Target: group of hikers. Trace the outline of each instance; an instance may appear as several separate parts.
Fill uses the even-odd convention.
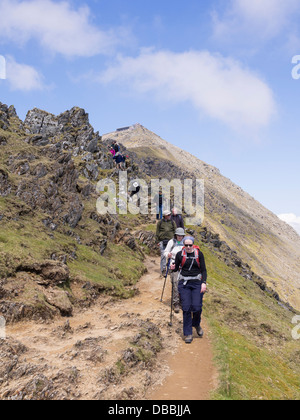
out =
[[[115,161],[116,167],[118,170],[125,171],[126,169],[126,161],[128,158],[128,156],[123,155],[121,152],[120,145],[115,141],[114,140],[112,144],[109,148],[113,159]]]
[[[203,337],[204,333],[201,325],[201,321],[203,302],[203,298],[206,291],[207,271],[204,256],[199,247],[195,246],[195,241],[194,237],[186,235],[183,218],[178,214],[175,208],[171,211],[167,210],[163,212],[163,217],[157,224],[156,236],[159,244],[161,255],[161,275],[166,278],[170,272],[172,287],[172,300],[171,304],[174,308],[175,313],[180,313],[180,304],[183,312],[183,330],[186,344],[191,344],[193,340],[193,329],[194,327],[199,337]]]
[[[195,328],[197,335],[202,338],[204,334],[201,324],[203,301],[203,297],[207,290],[206,284],[207,280],[207,271],[204,256],[199,247],[195,245],[195,238],[186,234],[183,218],[174,207],[171,211],[162,209],[167,207],[162,192],[159,192],[158,196],[154,200],[157,206],[157,224],[156,237],[159,244],[161,256],[161,274],[165,281],[170,273],[172,289],[171,314],[173,309],[175,313],[179,313],[181,308],[183,312],[183,331],[186,343],[190,345],[193,341],[193,328]],[[110,151],[114,159],[119,170],[126,170],[126,157],[121,154],[120,147],[115,140],[110,147]],[[129,201],[136,193],[138,196],[141,188],[138,182],[133,182],[130,188]]]

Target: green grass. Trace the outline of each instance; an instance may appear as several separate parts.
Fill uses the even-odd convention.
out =
[[[216,339],[216,360],[220,368],[220,386],[218,390],[214,395],[214,399],[243,400],[296,400],[300,398],[299,383],[299,368],[295,371],[284,359],[273,352],[265,348],[260,348],[256,343],[233,330],[223,325],[211,323]]]
[[[67,262],[70,269],[71,279],[79,278],[84,282],[90,282],[105,292],[118,296],[128,298],[133,294],[132,289],[144,272],[144,267],[141,256],[123,245],[119,246],[110,242],[102,257],[100,249],[96,246],[89,246],[84,243],[93,238],[102,238],[98,223],[88,218],[84,219],[85,229],[79,227],[75,229],[63,228],[59,231],[51,232],[45,228],[42,222],[44,214],[35,213],[24,215],[18,220],[13,220],[16,206],[12,209],[9,198],[0,198],[0,211],[11,216],[12,220],[0,222],[0,277],[13,277],[18,266],[24,262],[40,262],[51,258],[52,253],[58,257],[67,255]],[[66,235],[65,230],[80,234],[82,245],[78,244],[74,238]],[[75,253],[76,259],[69,257]]]
[[[133,251],[122,246],[118,246],[114,244],[110,244],[104,255],[102,256],[91,248],[82,245],[78,245],[77,252],[77,259],[69,263],[70,270],[73,277],[79,277],[84,281],[89,281],[102,291],[119,297],[128,298],[133,295],[132,288],[127,291],[126,287],[134,286],[140,278],[144,272],[144,266],[142,260]]]
[[[293,340],[291,335],[293,314],[279,306],[275,300],[263,292],[253,283],[242,278],[235,269],[230,268],[217,258],[216,254],[203,244],[201,248],[205,255],[209,275],[208,280],[210,293],[205,296],[204,313],[212,331],[215,356],[215,360],[220,372],[220,387],[213,395],[213,399],[244,400],[255,400],[259,399],[270,400],[292,400],[300,398],[300,368],[295,359],[298,353],[299,343]]]

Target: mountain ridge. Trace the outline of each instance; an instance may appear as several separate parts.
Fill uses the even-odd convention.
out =
[[[137,155],[138,163],[142,168],[151,157],[155,160],[160,159],[178,167],[197,178],[204,179],[206,191],[205,198],[206,207],[205,216],[205,224],[213,231],[218,234],[249,263],[257,273],[265,279],[268,285],[278,291],[285,301],[290,302],[295,308],[300,309],[300,237],[297,232],[228,178],[222,175],[218,169],[202,161],[189,153],[166,141],[140,124],[135,124],[126,130],[109,133],[102,136],[103,141],[107,142],[115,140]],[[177,170],[169,171],[173,174]],[[165,170],[167,178],[168,170]]]

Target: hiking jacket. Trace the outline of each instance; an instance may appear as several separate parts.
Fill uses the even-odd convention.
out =
[[[174,238],[175,232],[177,228],[175,222],[171,221],[173,220],[167,220],[163,219],[158,222],[157,226],[156,235],[158,241],[160,242],[165,241],[169,241]]]
[[[115,153],[121,152],[120,151],[120,147],[118,143],[116,143],[116,144],[112,146],[115,151]]]
[[[165,250],[165,252],[164,254],[166,259],[168,259],[168,254],[171,253],[172,253],[172,255],[171,264],[175,263],[175,260],[177,253],[181,251],[184,246],[182,241],[180,245],[180,243],[177,243],[179,242],[175,239],[171,239],[173,240],[170,240]]]
[[[171,221],[172,219],[176,224],[178,229],[179,228],[183,228],[183,229],[185,228],[184,225],[183,217],[180,215],[175,215],[177,216],[172,215],[171,217]]]
[[[119,154],[120,155],[117,155],[114,157],[113,158],[116,162],[118,164],[122,162],[125,162],[125,157],[123,155]]]
[[[175,262],[175,268],[174,272],[181,270],[181,277],[187,278],[191,278],[195,277],[195,280],[201,273],[202,278],[202,282],[206,283],[207,279],[207,271],[204,257],[203,253],[199,250],[200,265],[200,269],[197,262],[195,258],[195,251],[191,254],[187,254],[187,259],[183,267],[181,269],[182,257],[182,251],[181,251],[176,255]],[[193,263],[191,267],[192,259],[194,259]]]

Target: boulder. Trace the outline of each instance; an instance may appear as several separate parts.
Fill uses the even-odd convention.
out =
[[[73,311],[73,308],[68,296],[67,292],[57,289],[51,289],[44,290],[44,294],[46,302],[52,306],[53,306],[59,310],[62,316],[71,316]]]
[[[60,262],[50,260],[46,260],[41,263],[37,262],[33,263],[24,263],[20,265],[17,269],[18,272],[29,272],[38,275],[36,280],[38,284],[45,286],[53,286],[51,287],[62,285],[69,281],[70,272],[68,266]]]

